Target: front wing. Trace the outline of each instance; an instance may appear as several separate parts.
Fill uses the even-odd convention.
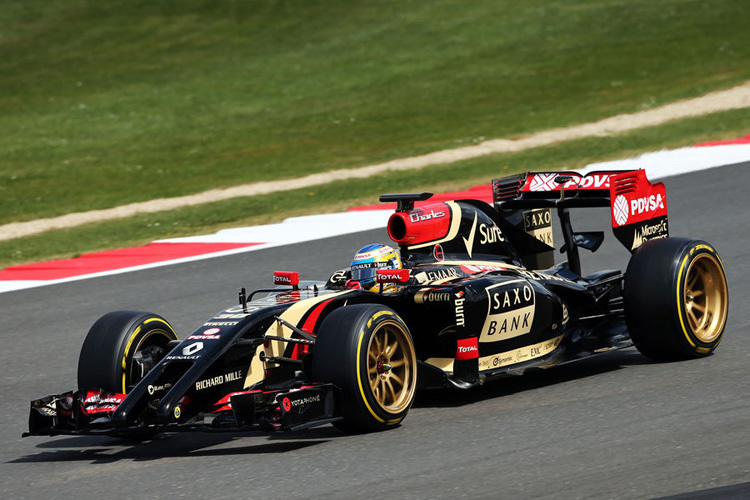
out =
[[[147,423],[138,426],[122,427],[112,424],[111,415],[125,398],[126,394],[110,394],[100,390],[72,391],[31,401],[29,420],[29,430],[23,437],[35,435],[72,435],[87,434],[120,435],[183,431],[293,431],[334,422],[341,419],[339,390],[334,384],[318,384],[302,385],[297,388],[278,390],[251,390],[230,393],[214,403],[213,407],[182,423],[167,424]],[[185,398],[175,409],[177,417],[182,407],[191,402]]]

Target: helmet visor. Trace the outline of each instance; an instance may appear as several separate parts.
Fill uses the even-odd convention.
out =
[[[378,267],[378,263],[372,262],[368,262],[366,263],[356,264],[352,265],[352,279],[362,282],[374,281]]]

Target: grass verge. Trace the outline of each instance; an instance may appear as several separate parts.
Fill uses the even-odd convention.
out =
[[[0,17],[0,223],[29,220],[246,183],[364,165],[475,143],[487,138],[517,136],[644,109],[750,80],[750,8],[736,0],[527,0],[431,0],[264,0],[211,2],[192,0],[93,2],[89,0],[3,0]]]
[[[0,267],[21,263],[71,257],[87,252],[141,245],[157,239],[211,233],[223,228],[262,224],[279,221],[292,216],[341,211],[355,205],[376,203],[379,195],[386,192],[425,191],[437,192],[460,189],[488,182],[491,178],[527,170],[554,170],[564,168],[579,168],[593,162],[636,156],[644,152],[688,146],[701,141],[727,139],[745,135],[750,128],[750,114],[745,109],[709,115],[609,137],[583,139],[513,154],[492,155],[471,160],[406,172],[392,172],[368,179],[339,181],[326,185],[268,195],[244,198],[170,211],[87,225],[8,241],[0,242]]]

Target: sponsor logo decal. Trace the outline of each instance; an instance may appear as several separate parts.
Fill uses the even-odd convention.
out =
[[[242,370],[236,370],[231,372],[213,377],[208,379],[203,380],[195,382],[195,390],[202,390],[213,387],[236,381],[242,378]]]
[[[554,181],[558,174],[554,173],[549,174],[536,174],[532,176],[529,188],[530,190],[535,192],[552,191],[556,189],[557,185]]]
[[[561,335],[552,339],[541,342],[540,343],[501,353],[485,357],[479,358],[479,370],[486,370],[499,368],[546,355],[550,353],[556,349],[565,335]]]
[[[51,417],[57,416],[57,412],[55,408],[51,407],[50,405],[46,405],[46,406],[35,407],[35,409],[41,412],[44,416]]]
[[[338,284],[345,281],[347,278],[347,274],[346,270],[341,270],[334,272],[329,279],[328,283],[334,284]]]
[[[503,356],[505,357],[497,356],[493,357],[492,362],[492,366],[494,367],[503,366],[512,363],[514,360],[513,356],[509,355]]]
[[[553,239],[551,210],[547,209],[538,209],[524,212],[524,231],[548,246],[554,246]]]
[[[463,291],[457,291],[454,296],[454,304],[456,320],[456,326],[465,326],[465,322],[464,305],[465,300]]]
[[[631,249],[632,250],[637,248],[647,241],[654,239],[666,238],[668,235],[668,227],[666,218],[653,225],[645,224],[635,230],[633,242]]]
[[[479,224],[479,231],[481,235],[480,244],[485,244],[499,242],[504,242],[505,240],[504,236],[500,228],[494,225],[488,226],[484,224]]]
[[[282,406],[285,412],[289,412],[293,409],[299,409],[304,406],[321,401],[321,394],[313,394],[308,396],[292,398],[288,397],[284,397],[282,401]]]
[[[204,331],[200,334],[194,334],[187,337],[188,340],[215,340],[220,338],[219,332],[221,331],[220,328],[211,328]]]
[[[86,410],[89,414],[104,413],[108,413],[112,412],[117,409],[118,405],[112,404],[108,404],[106,405],[100,405],[93,408],[88,408],[88,406]]]
[[[657,195],[652,195],[631,200],[630,203],[630,210],[633,215],[639,215],[648,212],[652,212],[658,209],[664,209],[664,200],[660,193],[655,194]]]
[[[469,257],[472,257],[474,239],[477,223],[477,214],[475,211],[474,215],[474,219],[469,234],[468,238],[462,237]]]
[[[449,302],[451,299],[451,293],[446,291],[426,290],[419,290],[415,295],[415,303],[419,304],[433,302]]]
[[[416,280],[421,284],[431,282],[457,278],[460,276],[458,271],[454,268],[450,267],[440,268],[433,271],[424,271],[415,275]]]
[[[89,391],[84,401],[85,404],[97,403],[100,399],[101,392],[95,392]]]
[[[222,313],[215,316],[211,319],[221,320],[228,319],[241,319],[250,315],[251,311],[250,312],[251,307],[248,307],[248,312],[244,313]],[[252,308],[254,312],[258,308]]]
[[[501,271],[507,269],[504,267],[496,265],[474,264],[464,264],[460,266],[461,270],[467,274],[472,274],[491,271]]]
[[[83,402],[85,406],[84,412],[89,415],[93,415],[103,413],[110,413],[116,410],[119,405],[124,399],[126,395],[120,394],[108,394],[102,391],[88,391],[86,397]],[[48,416],[57,416],[56,405],[56,400],[43,407],[34,406],[34,408],[41,411]]]
[[[563,189],[585,189],[589,190],[596,189],[609,189],[610,185],[610,178],[612,174],[599,174],[587,175],[581,178],[580,174],[565,172],[567,173],[548,173],[532,174],[528,182],[528,190],[535,192],[543,192],[556,191],[560,189],[559,185],[554,180],[560,175],[569,175],[574,177],[563,185]]]
[[[288,272],[274,271],[274,284],[279,285],[299,285],[299,274],[296,272]]]
[[[116,403],[117,404],[121,403],[124,399],[124,396],[118,395],[114,395],[101,399],[101,403],[108,404]]]
[[[564,189],[570,189],[574,188],[583,189],[609,189],[610,185],[610,178],[611,174],[597,174],[595,175],[588,175],[579,180],[575,178],[564,184]]]
[[[551,227],[551,211],[547,209],[543,209],[541,210],[532,210],[524,213],[524,231],[529,232],[548,227]]]
[[[331,278],[332,281],[340,281],[344,279],[346,279],[347,274],[345,270],[340,270],[335,272],[334,272]]]
[[[626,224],[629,217],[629,211],[627,199],[622,195],[618,195],[615,200],[613,204],[613,213],[616,224],[619,226]]]
[[[374,268],[378,269],[379,268],[384,268],[390,265],[390,262],[368,262],[366,263],[353,264],[351,267],[352,270],[367,269]]]
[[[477,224],[477,214],[475,211],[474,218],[468,237],[462,237],[468,255],[472,258],[473,252],[473,248],[477,225],[480,235],[479,244],[483,245],[506,241],[501,229],[495,225],[488,225],[483,223]]]
[[[433,219],[445,217],[446,213],[444,211],[440,211],[436,212],[433,208],[430,213],[420,213],[410,212],[409,216],[411,223],[416,223]]]
[[[492,286],[486,289],[489,301],[487,314],[479,341],[483,343],[488,342],[495,342],[505,340],[529,333],[533,322],[535,310],[535,292],[532,286],[524,279]]]
[[[169,383],[166,384],[153,386],[155,385],[148,385],[147,390],[149,394],[149,395],[153,395],[155,392],[168,389],[173,385]]]
[[[550,281],[548,280],[572,283],[574,282],[562,277],[550,274],[535,272],[537,271],[530,271],[522,269],[518,269],[518,273],[528,279],[539,281]]]
[[[203,343],[201,342],[195,342],[183,348],[182,351],[183,356],[191,356],[203,349]]]
[[[277,304],[283,304],[287,303],[294,302],[301,300],[301,295],[299,291],[290,291],[274,295]]]
[[[631,219],[635,219],[635,222],[642,220],[644,214],[652,214],[658,210],[665,210],[665,197],[660,193],[649,195],[628,200],[626,196],[622,195],[618,195],[615,199],[612,205],[612,210],[613,220],[616,226],[622,226],[628,224]]]
[[[666,197],[660,192],[639,196],[634,193],[629,196],[637,195],[634,199],[624,195],[617,195],[612,204],[612,226],[616,228],[624,225],[642,221],[645,219],[652,218],[656,215],[666,215]]]
[[[387,247],[382,247],[371,251],[355,255],[354,259],[355,261],[362,260],[367,260],[389,254],[392,250]]]
[[[376,281],[379,283],[404,283],[409,281],[409,269],[396,269],[394,270],[376,270]]]
[[[464,339],[458,339],[457,344],[457,348],[456,352],[455,359],[459,361],[462,360],[474,359],[478,358],[478,345],[476,337]]]
[[[445,257],[444,256],[444,252],[442,247],[440,244],[436,244],[433,248],[433,257],[438,261],[443,261]]]
[[[232,322],[207,322],[203,324],[203,326],[214,327],[230,326],[234,326],[238,324],[240,322],[234,321],[230,321]]]

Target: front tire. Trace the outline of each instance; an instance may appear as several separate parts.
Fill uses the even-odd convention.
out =
[[[665,238],[646,242],[636,252],[631,259],[626,272],[624,297],[626,321],[633,341],[642,354],[656,360],[669,360],[695,358],[709,355],[719,344],[726,324],[728,313],[728,289],[726,275],[720,257],[712,246],[705,241],[680,238]]]
[[[363,304],[343,307],[330,314],[322,324],[316,340],[312,360],[313,380],[334,383],[342,390],[341,406],[344,419],[336,424],[340,429],[351,432],[382,430],[396,426],[404,419],[413,402],[416,390],[417,368],[415,348],[410,332],[401,318],[390,308],[381,305]]]
[[[115,311],[105,315],[95,322],[86,336],[79,356],[78,373],[78,384],[79,390],[98,388],[107,392],[127,394],[143,377],[154,364],[166,354],[168,343],[178,339],[172,327],[165,319],[155,314],[133,311]]]

